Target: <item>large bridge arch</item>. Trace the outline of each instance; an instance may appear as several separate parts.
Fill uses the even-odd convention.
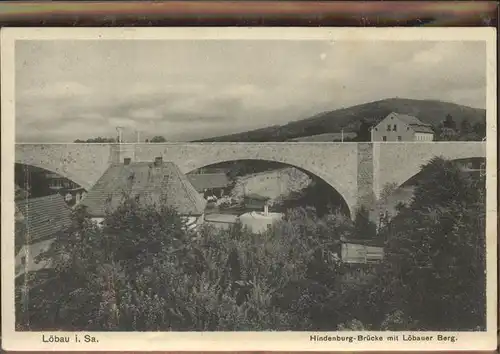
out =
[[[314,179],[318,179],[327,184],[340,198],[342,203],[342,207],[346,207],[348,212],[349,212],[349,216],[354,217],[354,211],[340,191],[337,189],[339,184],[335,182],[335,186],[321,177],[314,173],[308,169],[288,163],[285,163],[277,161],[272,161],[265,159],[241,159],[237,160],[224,160],[218,161],[214,163],[205,164],[184,173],[190,173],[199,169],[215,165],[222,163],[237,162],[246,162],[253,161],[270,162],[279,163],[282,168],[291,167],[295,168],[305,174]]]
[[[486,142],[405,142],[363,143],[306,142],[280,143],[219,143],[182,143],[110,144],[16,144],[15,162],[38,167],[54,172],[75,182],[86,189],[90,189],[101,176],[111,163],[122,163],[126,157],[134,161],[152,161],[157,157],[176,163],[182,172],[186,173],[203,166],[225,161],[246,160],[250,159],[272,161],[294,166],[309,172],[323,180],[337,191],[345,199],[352,216],[359,205],[370,205],[375,197],[379,197],[382,189],[388,183],[400,185],[420,171],[421,166],[437,156],[453,160],[486,156]]]
[[[137,144],[128,153],[130,158],[137,161],[151,161],[156,157],[161,157],[165,160],[171,161],[177,164],[184,174],[202,167],[227,161],[254,160],[270,161],[292,166],[302,169],[323,180],[338,192],[345,201],[352,216],[357,206],[357,191],[358,145],[354,143],[224,143],[192,143],[188,144],[182,143],[164,143],[160,144]],[[126,153],[121,157],[127,157]]]
[[[457,160],[473,158],[486,158],[486,144],[483,142],[434,142],[412,143],[382,143],[374,144],[374,192],[378,198],[385,185],[390,184],[400,186],[420,172],[423,165],[429,162],[432,158],[441,157],[448,160]]]
[[[58,174],[78,184],[88,191],[94,184],[102,175],[109,165],[111,148],[109,144],[16,144],[15,155],[15,163],[38,167]]]

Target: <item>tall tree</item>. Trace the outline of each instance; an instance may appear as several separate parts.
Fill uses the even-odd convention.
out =
[[[468,118],[464,118],[461,123],[460,126],[460,131],[461,135],[466,135],[472,132],[472,127],[470,123],[467,119]]]
[[[362,206],[356,212],[354,223],[354,236],[359,239],[372,240],[376,239],[377,233],[377,228],[376,224],[369,219],[369,212],[366,207]]]
[[[480,140],[486,136],[486,124],[483,122],[479,122],[474,125],[473,130],[478,136]]]
[[[453,162],[436,158],[423,167],[421,180],[416,188],[413,200],[409,205],[401,208],[398,215],[393,218],[389,226],[389,242],[386,250],[387,262],[384,275],[386,293],[385,304],[392,304],[392,309],[398,309],[416,321],[420,330],[472,330],[485,327],[485,191],[484,180],[477,180],[463,174],[458,166]]]
[[[447,114],[447,115],[443,123],[443,127],[451,129],[456,130],[456,124],[453,118],[450,114]]]
[[[371,140],[371,132],[370,130],[371,126],[369,122],[368,123],[366,119],[362,119],[360,123],[359,128],[357,134],[357,141],[362,142],[372,141]]]

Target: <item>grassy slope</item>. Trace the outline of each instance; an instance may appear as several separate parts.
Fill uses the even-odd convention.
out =
[[[485,122],[486,110],[478,109],[445,102],[429,100],[417,100],[398,98],[392,98],[322,113],[309,118],[289,123],[282,126],[273,126],[245,132],[200,140],[201,141],[240,141],[244,142],[285,141],[293,138],[333,132],[339,132],[342,127],[346,131],[356,131],[362,119],[374,124],[378,122],[391,112],[414,115],[424,122],[436,126],[445,119],[446,115],[450,114],[458,125],[463,119],[467,119],[473,124],[477,122]]]

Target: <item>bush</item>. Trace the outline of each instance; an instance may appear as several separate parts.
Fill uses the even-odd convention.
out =
[[[186,231],[181,217],[165,204],[140,204],[134,198],[126,198],[117,210],[107,215],[103,227],[96,226],[81,209],[75,211],[73,225],[66,233],[59,235],[51,250],[41,258],[53,258],[55,280],[30,292],[29,302],[17,302],[16,327],[27,330],[60,329],[64,330],[189,331],[334,330],[470,330],[485,329],[485,189],[483,180],[476,181],[464,176],[453,163],[436,158],[423,168],[421,181],[410,204],[400,206],[397,214],[378,236],[387,239],[384,264],[353,267],[340,263],[341,238],[358,238],[370,224],[362,218],[352,222],[341,214],[329,214],[319,217],[314,208],[294,208],[286,211],[284,218],[260,234],[254,234],[238,223],[228,230],[219,230],[206,224],[195,233]]]
[[[46,328],[89,330],[166,330],[189,331],[222,330],[286,330],[296,328],[307,328],[308,322],[294,313],[279,309],[273,301],[278,291],[293,281],[303,279],[312,253],[308,252],[298,234],[291,232],[285,237],[276,231],[293,230],[293,225],[279,225],[260,235],[253,234],[239,225],[230,230],[225,231],[205,226],[197,234],[184,231],[182,220],[174,210],[154,205],[139,205],[135,199],[129,198],[115,211],[107,216],[101,229],[79,210],[74,219],[74,225],[66,234],[59,237],[50,251],[42,257],[53,258],[58,281],[50,286],[53,292],[50,296],[46,293],[29,302],[30,308],[18,315],[18,324],[27,329]],[[48,312],[54,313],[54,317],[40,316]]]

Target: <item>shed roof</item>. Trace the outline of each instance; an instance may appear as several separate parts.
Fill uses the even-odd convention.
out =
[[[16,210],[18,215],[16,217],[16,234],[17,242],[22,244],[31,243],[37,240],[46,239],[71,226],[71,211],[61,195],[55,194],[49,196],[20,200],[16,202]]]
[[[259,195],[261,194],[251,193],[244,196],[244,199],[247,199],[259,201],[267,201],[271,199],[270,197]]]
[[[207,174],[191,174],[187,175],[188,179],[197,191],[200,192],[204,191],[205,189],[216,188],[224,188],[228,186],[231,182],[225,173],[209,173]]]
[[[365,263],[380,262],[384,257],[384,249],[381,247],[369,246],[360,244],[352,243],[342,243],[342,261],[346,263]]]
[[[113,212],[123,201],[124,194],[128,194],[133,197],[139,197],[139,201],[143,203],[151,202],[156,204],[165,198],[165,202],[171,207],[176,209],[180,215],[201,215],[204,211],[206,202],[176,165],[171,162],[151,163],[145,162],[127,164],[115,164],[110,166],[82,201],[81,205],[85,207],[90,215],[96,217],[104,217],[108,208]]]
[[[206,222],[223,223],[235,223],[237,222],[239,218],[237,215],[225,214],[208,214],[207,216],[206,214],[204,219]]]
[[[410,125],[413,130],[418,133],[425,133],[434,134],[434,133],[433,129],[429,126],[411,125]]]

